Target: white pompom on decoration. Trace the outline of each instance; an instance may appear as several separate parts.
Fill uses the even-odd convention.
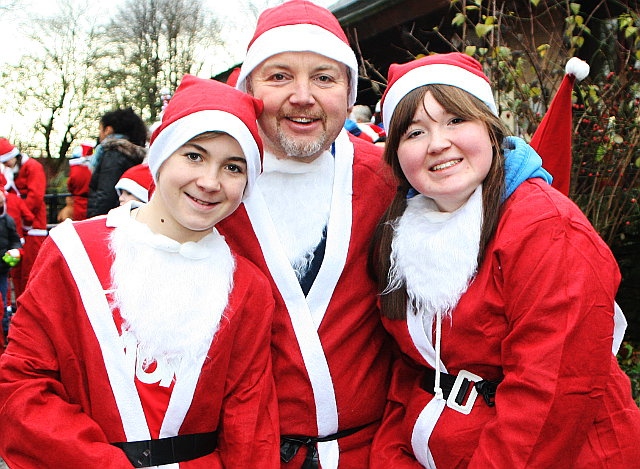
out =
[[[582,80],[588,76],[590,70],[590,66],[584,61],[576,57],[572,57],[567,63],[565,69],[565,74],[575,76],[578,81]]]

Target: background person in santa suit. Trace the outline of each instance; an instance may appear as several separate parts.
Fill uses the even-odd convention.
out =
[[[384,157],[396,176],[400,190],[380,223],[375,254],[384,322],[404,353],[395,365],[386,413],[372,448],[371,468],[553,468],[636,467],[640,458],[640,411],[631,396],[629,379],[617,365],[614,300],[621,276],[612,253],[575,204],[548,184],[551,180],[536,152],[522,140],[511,136],[499,117],[490,84],[478,61],[461,53],[432,55],[403,65],[392,65],[381,107],[388,136]]]
[[[12,273],[13,277],[16,297],[20,295],[29,277],[32,265],[44,240],[48,233],[47,228],[47,213],[45,201],[45,196],[47,184],[45,172],[41,163],[21,152],[5,138],[0,138],[0,163],[11,169],[14,175],[13,182],[7,191],[13,191],[24,200],[29,210],[34,217],[32,226],[23,225],[24,231],[24,255],[18,268]]]
[[[242,208],[220,226],[232,246],[255,262],[270,278],[277,298],[272,341],[274,369],[279,402],[283,468],[322,467],[326,469],[367,467],[370,443],[383,411],[390,366],[390,341],[380,322],[375,286],[367,271],[367,250],[374,226],[395,190],[381,160],[381,148],[349,135],[342,127],[357,94],[357,60],[336,18],[326,9],[307,1],[293,0],[262,12],[235,85],[264,101],[265,110],[257,123],[265,145],[264,171],[253,194],[245,200]]]
[[[120,205],[132,200],[135,200],[143,203],[147,203],[149,198],[149,191],[153,183],[153,179],[148,166],[145,162],[129,169],[124,173],[115,186],[119,199]]]
[[[67,181],[67,188],[71,196],[66,197],[66,205],[59,212],[57,216],[57,221],[60,222],[68,218],[77,221],[83,220],[87,218],[87,213],[89,186],[92,175],[89,165],[88,157],[93,153],[93,146],[88,144],[82,144],[73,150],[72,157],[69,161],[69,173]]]
[[[151,140],[149,165],[157,187],[148,205],[125,204],[105,216],[78,222],[65,221],[51,231],[12,321],[9,346],[0,361],[0,420],[7,431],[0,432],[0,454],[11,467],[89,467],[112,468],[160,466],[194,468],[278,468],[277,410],[269,347],[274,302],[267,279],[247,260],[233,253],[214,225],[235,210],[252,187],[261,168],[261,146],[255,120],[262,107],[257,100],[222,83],[186,75]]]

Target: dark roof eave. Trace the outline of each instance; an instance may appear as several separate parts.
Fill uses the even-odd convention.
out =
[[[371,16],[402,2],[402,0],[341,0],[329,8],[343,27],[348,26]]]

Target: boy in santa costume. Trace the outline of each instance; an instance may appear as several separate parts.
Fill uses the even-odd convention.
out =
[[[259,101],[224,84],[185,75],[151,140],[149,166],[157,187],[148,204],[130,203],[112,210],[108,215],[79,222],[65,221],[54,229],[42,250],[12,322],[9,345],[0,362],[0,420],[5,431],[0,432],[0,454],[12,468],[87,467],[114,468],[160,466],[174,468],[272,468],[278,466],[277,412],[269,346],[274,303],[268,282],[255,266],[233,252],[214,226],[233,211],[250,192],[261,169],[261,145],[255,121],[262,107]]]
[[[152,185],[153,179],[148,164],[144,163],[132,167],[125,171],[115,186],[119,199],[120,205],[133,200],[138,201],[143,203],[147,203],[149,198],[149,191]]]
[[[235,85],[263,101],[266,109],[257,123],[265,145],[264,171],[255,190],[239,210],[219,227],[236,250],[251,259],[270,278],[276,297],[272,343],[274,370],[278,395],[282,441],[282,467],[366,468],[370,444],[383,412],[391,361],[390,341],[380,322],[375,286],[367,271],[367,249],[375,224],[395,191],[381,161],[381,148],[349,135],[342,127],[357,96],[358,62],[337,20],[330,11],[305,0],[293,0],[262,12]]]
[[[399,191],[379,225],[376,247],[372,257],[377,269],[384,323],[404,354],[395,364],[387,409],[372,448],[371,468],[605,468],[637,467],[640,456],[640,411],[632,399],[629,379],[619,367],[614,354],[621,338],[614,301],[621,275],[611,252],[576,205],[549,184],[551,180],[535,150],[521,139],[512,136],[499,118],[490,83],[478,61],[462,53],[431,55],[409,63],[390,66],[388,84],[381,104],[387,136],[385,159],[398,179]]]
[[[45,196],[47,184],[45,172],[41,163],[21,152],[5,138],[0,138],[0,163],[11,169],[13,175],[13,182],[7,190],[16,194],[24,200],[29,210],[34,217],[32,226],[24,226],[24,253],[21,263],[13,274],[16,297],[21,294],[29,276],[33,264],[48,232],[47,227],[47,213],[45,201]]]

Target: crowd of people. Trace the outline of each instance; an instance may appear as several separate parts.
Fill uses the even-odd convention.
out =
[[[101,117],[99,146],[79,149],[70,166],[68,208],[59,216],[60,224],[38,238],[40,206],[32,204],[37,189],[24,181],[42,169],[5,139],[0,140],[0,161],[12,170],[3,202],[10,215],[11,192],[31,211],[17,220],[0,215],[0,251],[28,272],[10,324],[7,349],[0,357],[0,421],[12,431],[0,431],[0,456],[12,467],[166,467],[334,469],[395,468],[549,468],[634,467],[640,459],[640,411],[632,398],[629,380],[614,357],[625,323],[614,301],[621,276],[612,253],[574,203],[550,185],[553,179],[533,147],[511,133],[500,119],[491,84],[478,61],[462,53],[435,54],[390,67],[387,87],[380,103],[381,123],[357,103],[358,61],[338,21],[330,11],[307,0],[290,0],[261,13],[242,65],[229,84],[185,75],[147,141],[147,128],[132,110],[116,110]]]

